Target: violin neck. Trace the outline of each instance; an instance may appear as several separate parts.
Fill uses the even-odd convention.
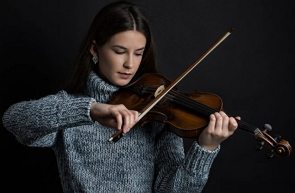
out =
[[[203,116],[208,117],[212,114],[218,111],[210,107],[192,99],[183,94],[179,93],[177,93],[177,97],[173,97],[176,93],[171,92],[173,93],[171,94],[167,94],[171,96],[167,97],[170,101],[174,103],[185,107],[185,108],[195,112],[195,113],[200,114]],[[256,133],[257,129],[259,129],[259,128],[248,123],[244,121],[236,119],[238,124],[238,129],[240,129],[249,133],[254,134]]]
[[[244,121],[240,120],[238,120],[236,119],[238,123],[238,129],[240,129],[247,132],[251,132],[250,133],[255,135],[256,133],[259,129],[259,128],[248,123]]]

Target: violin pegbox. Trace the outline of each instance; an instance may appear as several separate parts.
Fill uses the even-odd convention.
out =
[[[254,131],[256,139],[257,140],[259,145],[258,148],[259,150],[266,149],[264,150],[268,151],[268,157],[272,158],[272,157],[276,156],[281,157],[286,157],[290,156],[292,149],[290,145],[287,140],[282,139],[282,137],[278,135],[276,135],[273,137],[270,133],[272,130],[272,126],[269,124],[264,124],[264,128],[262,131],[259,129],[258,128]]]

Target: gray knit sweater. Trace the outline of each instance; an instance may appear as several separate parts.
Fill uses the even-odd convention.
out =
[[[26,101],[14,104],[4,113],[3,124],[10,132],[14,134],[20,143],[34,147],[51,147],[56,154],[60,176],[64,192],[69,193],[147,193],[155,192],[184,193],[201,192],[207,181],[211,165],[219,150],[209,151],[201,148],[197,143],[193,143],[186,155],[184,153],[183,143],[182,139],[172,133],[165,131],[163,126],[159,124],[148,124],[147,126],[134,128],[116,143],[111,143],[107,141],[114,132],[114,128],[107,128],[90,119],[90,104],[95,101],[102,103],[107,102],[112,93],[119,89],[102,80],[96,74],[91,73],[88,80],[87,89],[84,96],[75,96],[62,91],[37,100]]]

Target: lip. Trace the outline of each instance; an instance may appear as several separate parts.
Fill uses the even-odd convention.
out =
[[[118,73],[120,77],[120,78],[125,79],[130,79],[132,77],[132,73],[118,72]]]

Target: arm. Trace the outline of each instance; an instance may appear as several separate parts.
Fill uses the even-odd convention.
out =
[[[184,156],[183,149],[182,140],[173,134],[165,134],[159,141],[157,149],[157,166],[156,171],[158,172],[156,177],[155,188],[156,192],[201,192],[207,181],[211,166],[220,148],[220,143],[233,134],[237,127],[237,122],[233,117],[229,117],[223,112],[216,112],[210,116],[210,121],[207,127],[202,132],[199,137],[198,142],[194,142],[191,147],[186,156]]]
[[[209,173],[212,163],[219,151],[219,147],[212,151],[202,148],[198,143],[194,142],[190,148],[186,155],[184,155],[183,142],[181,138],[172,133],[164,132],[159,141],[157,148],[156,173],[155,192],[179,193],[178,192],[186,193],[197,192],[195,193],[201,192],[207,181]]]
[[[6,129],[15,135],[19,142],[25,145],[45,147],[52,146],[54,143],[57,131],[61,129],[84,124],[91,124],[92,122],[90,118],[90,106],[94,99],[85,96],[77,97],[68,94],[64,91],[61,91],[56,94],[44,97],[37,100],[25,101],[14,104],[7,109],[3,116],[3,124]]]

